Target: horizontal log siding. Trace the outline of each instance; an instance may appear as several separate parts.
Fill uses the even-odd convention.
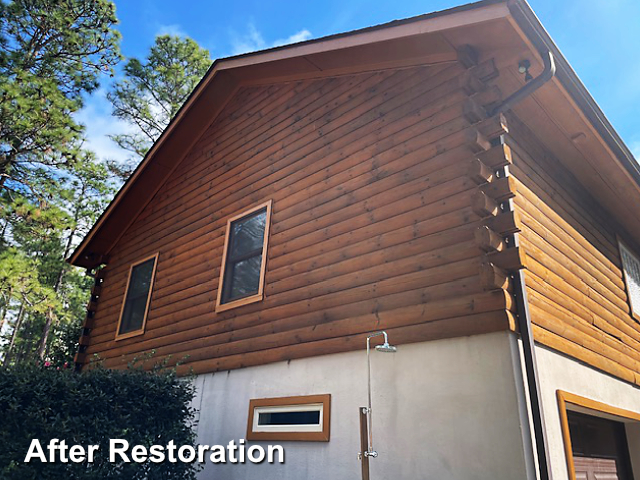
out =
[[[472,232],[482,221],[472,210],[472,196],[478,187],[466,173],[473,157],[464,133],[471,127],[462,114],[466,95],[458,84],[463,67],[451,65],[400,70],[241,89],[113,249],[86,355],[102,357],[106,366],[117,368],[154,350],[153,362],[166,359],[169,366],[181,361],[180,371],[205,372],[361,348],[363,333],[386,327],[397,343],[513,329],[511,297],[503,291],[485,292],[479,282],[478,272],[482,257]],[[214,312],[227,218],[267,199],[274,199],[264,301],[219,313]],[[160,252],[145,335],[133,339],[114,340],[129,264],[146,254]]]
[[[640,384],[640,324],[631,316],[619,256],[616,233],[625,234],[597,202],[517,118],[510,118],[510,142],[513,152],[513,164],[510,171],[518,181],[515,203],[522,220],[521,243],[528,255],[526,280],[535,337],[537,341],[627,381]]]

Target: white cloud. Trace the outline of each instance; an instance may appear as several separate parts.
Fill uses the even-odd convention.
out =
[[[305,41],[312,37],[311,32],[305,29],[304,29],[284,39],[280,39],[273,42],[272,47],[280,46]]]
[[[107,136],[109,135],[135,132],[135,128],[111,115],[111,105],[106,96],[106,90],[102,88],[93,93],[87,100],[84,108],[74,115],[75,120],[85,126],[85,148],[94,151],[100,160],[107,160],[126,161],[131,155],[122,149]]]
[[[252,23],[248,23],[247,32],[243,35],[232,34],[232,54],[236,55],[289,44],[309,40],[312,36],[311,32],[305,29],[299,31],[286,38],[276,40],[272,42],[266,42],[262,35]]]
[[[241,54],[266,48],[266,44],[260,32],[256,29],[254,25],[250,23],[248,26],[248,32],[241,36],[233,34],[232,43],[232,54],[237,55]]]
[[[186,37],[188,36],[181,26],[182,25],[176,24],[170,24],[168,25],[160,24],[156,31],[155,36],[166,35],[176,36],[181,37]]]

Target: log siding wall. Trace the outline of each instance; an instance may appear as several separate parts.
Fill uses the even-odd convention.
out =
[[[362,348],[365,332],[385,328],[397,344],[513,328],[513,302],[506,285],[487,289],[478,276],[485,253],[478,245],[475,230],[498,212],[480,212],[473,206],[482,182],[491,180],[490,170],[479,165],[474,153],[489,148],[488,140],[505,132],[497,119],[475,118],[468,97],[488,103],[495,91],[476,93],[467,86],[471,73],[456,63],[247,88],[240,90],[113,249],[91,331],[80,360],[85,363],[97,354],[107,367],[119,368],[148,352],[155,352],[151,361],[183,362],[178,371],[206,372]],[[269,199],[273,204],[263,301],[216,314],[215,306],[227,218]],[[158,265],[145,332],[141,337],[115,342],[115,329],[131,262],[159,251]],[[496,73],[491,61],[473,68],[471,78],[489,78]],[[511,222],[501,217],[497,224]]]
[[[631,316],[619,254],[617,237],[629,238],[620,226],[616,225],[593,197],[536,138],[516,117],[509,117],[510,131],[508,140],[513,152],[511,172],[517,181],[517,194],[514,200],[521,219],[521,244],[527,254],[526,281],[535,338],[539,342],[629,382],[640,385],[640,323]]]
[[[524,266],[535,340],[627,381],[640,385],[640,325],[630,314],[618,249],[618,235],[638,248],[589,193],[512,113],[507,128],[502,119],[487,119],[482,106],[500,99],[500,91],[487,85],[497,74],[491,60],[468,70],[457,64],[378,72],[241,89],[113,249],[106,276],[77,360],[86,363],[96,354],[109,367],[118,368],[153,351],[151,364],[165,359],[170,366],[180,362],[179,371],[208,372],[361,348],[365,332],[386,328],[397,344],[515,328],[509,272]],[[216,314],[215,307],[227,219],[269,199],[273,204],[263,301]],[[145,335],[115,342],[115,331],[130,264],[154,252],[160,252]],[[519,230],[521,249],[509,249],[504,237]],[[509,179],[495,173],[508,163]],[[505,200],[511,198],[514,212],[505,211]],[[501,134],[506,146],[495,144]]]

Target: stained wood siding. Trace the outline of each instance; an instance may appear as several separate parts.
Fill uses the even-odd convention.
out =
[[[625,286],[618,247],[617,235],[629,238],[592,196],[535,137],[516,117],[509,118],[510,131],[509,140],[513,153],[512,173],[518,182],[515,203],[522,220],[521,243],[527,254],[526,282],[535,336],[537,341],[632,383],[640,384],[640,324],[631,316]]]
[[[152,362],[168,359],[169,366],[181,361],[180,371],[205,372],[362,348],[364,333],[385,328],[395,343],[403,343],[513,328],[511,297],[504,290],[486,291],[478,280],[482,254],[473,234],[482,221],[471,205],[480,181],[472,166],[474,145],[470,138],[492,138],[503,132],[491,122],[476,121],[464,113],[470,90],[464,88],[468,73],[458,63],[241,89],[113,249],[83,361],[97,354],[108,367],[121,367],[136,357],[154,351]],[[227,218],[266,200],[274,200],[263,301],[216,314],[215,305]],[[144,336],[115,342],[115,330],[130,263],[159,251],[157,272]],[[492,64],[477,67],[476,75],[491,75]]]

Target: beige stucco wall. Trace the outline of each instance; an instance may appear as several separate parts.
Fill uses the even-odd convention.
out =
[[[451,480],[492,479],[526,479],[531,464],[528,424],[521,421],[525,407],[522,403],[517,344],[508,332],[485,335],[399,346],[397,354],[372,352],[373,385],[374,443],[380,457],[371,460],[371,478],[417,479],[424,478],[439,478]],[[328,393],[332,395],[331,422],[331,441],[326,443],[284,442],[287,462],[283,465],[207,465],[199,479],[360,479],[358,407],[366,405],[366,357],[363,351],[323,356],[198,376],[195,381],[199,392],[194,404],[200,408],[198,442],[202,444],[226,444],[230,439],[245,438],[249,399],[256,398]]]
[[[554,480],[568,480],[568,474],[556,394],[557,390],[565,391],[616,407],[634,412],[640,413],[640,389],[618,379],[596,370],[577,361],[543,347],[536,347],[536,352],[541,392],[549,443],[550,461]],[[640,477],[640,424],[629,424],[627,428],[627,435],[632,456],[632,465],[636,478]]]

